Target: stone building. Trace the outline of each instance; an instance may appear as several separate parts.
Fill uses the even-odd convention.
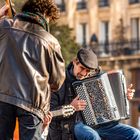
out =
[[[136,127],[140,127],[138,121],[140,117],[139,109],[140,101],[140,0],[55,0],[55,1],[61,10],[61,16],[60,20],[57,24],[68,24],[69,28],[73,28],[73,34],[76,38],[76,42],[84,46],[89,44],[97,54],[99,59],[99,62],[103,70],[123,69],[127,80],[127,84],[133,83],[136,90],[135,96],[131,103],[130,102],[132,118],[131,116],[130,120],[130,124]]]

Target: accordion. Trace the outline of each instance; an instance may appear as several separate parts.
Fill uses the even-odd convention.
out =
[[[126,95],[126,85],[125,78],[122,71],[120,70],[116,71],[112,71],[107,73],[103,73],[97,76],[90,77],[83,80],[77,81],[76,81],[72,84],[75,92],[79,97],[80,99],[85,100],[87,104],[85,110],[82,111],[82,113],[84,120],[86,124],[92,127],[94,127],[101,124],[107,123],[113,121],[117,121],[121,119],[127,119],[129,116],[129,106]]]

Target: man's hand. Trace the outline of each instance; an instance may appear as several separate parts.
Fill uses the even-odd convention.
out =
[[[10,6],[6,4],[1,8],[0,9],[0,18],[6,15],[7,15],[9,7]]]
[[[133,87],[133,84],[130,84],[127,89],[127,96],[128,100],[131,100],[132,99],[134,95],[135,89],[131,88]]]
[[[84,100],[80,100],[78,95],[76,98],[75,97],[71,103],[72,106],[74,107],[76,111],[80,111],[84,110],[86,106],[86,102]]]
[[[52,119],[52,113],[50,112],[48,112],[48,114],[44,119],[43,129],[44,129],[49,126],[50,123]]]

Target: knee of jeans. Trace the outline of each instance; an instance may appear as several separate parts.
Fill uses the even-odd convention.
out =
[[[128,139],[135,140],[140,140],[140,131],[138,129],[134,128],[131,127],[130,132],[129,130],[128,134],[129,132]]]
[[[140,131],[137,129],[136,128],[133,132],[133,138],[134,136],[136,140],[138,139],[139,140],[140,138]]]
[[[89,133],[87,136],[87,140],[101,140],[101,138],[97,132],[93,133]]]

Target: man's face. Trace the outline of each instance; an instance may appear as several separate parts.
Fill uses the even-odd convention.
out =
[[[80,80],[84,79],[85,78],[89,75],[90,71],[91,70],[85,67],[84,67],[77,59],[73,61],[74,68],[73,69],[73,73],[76,78]]]

